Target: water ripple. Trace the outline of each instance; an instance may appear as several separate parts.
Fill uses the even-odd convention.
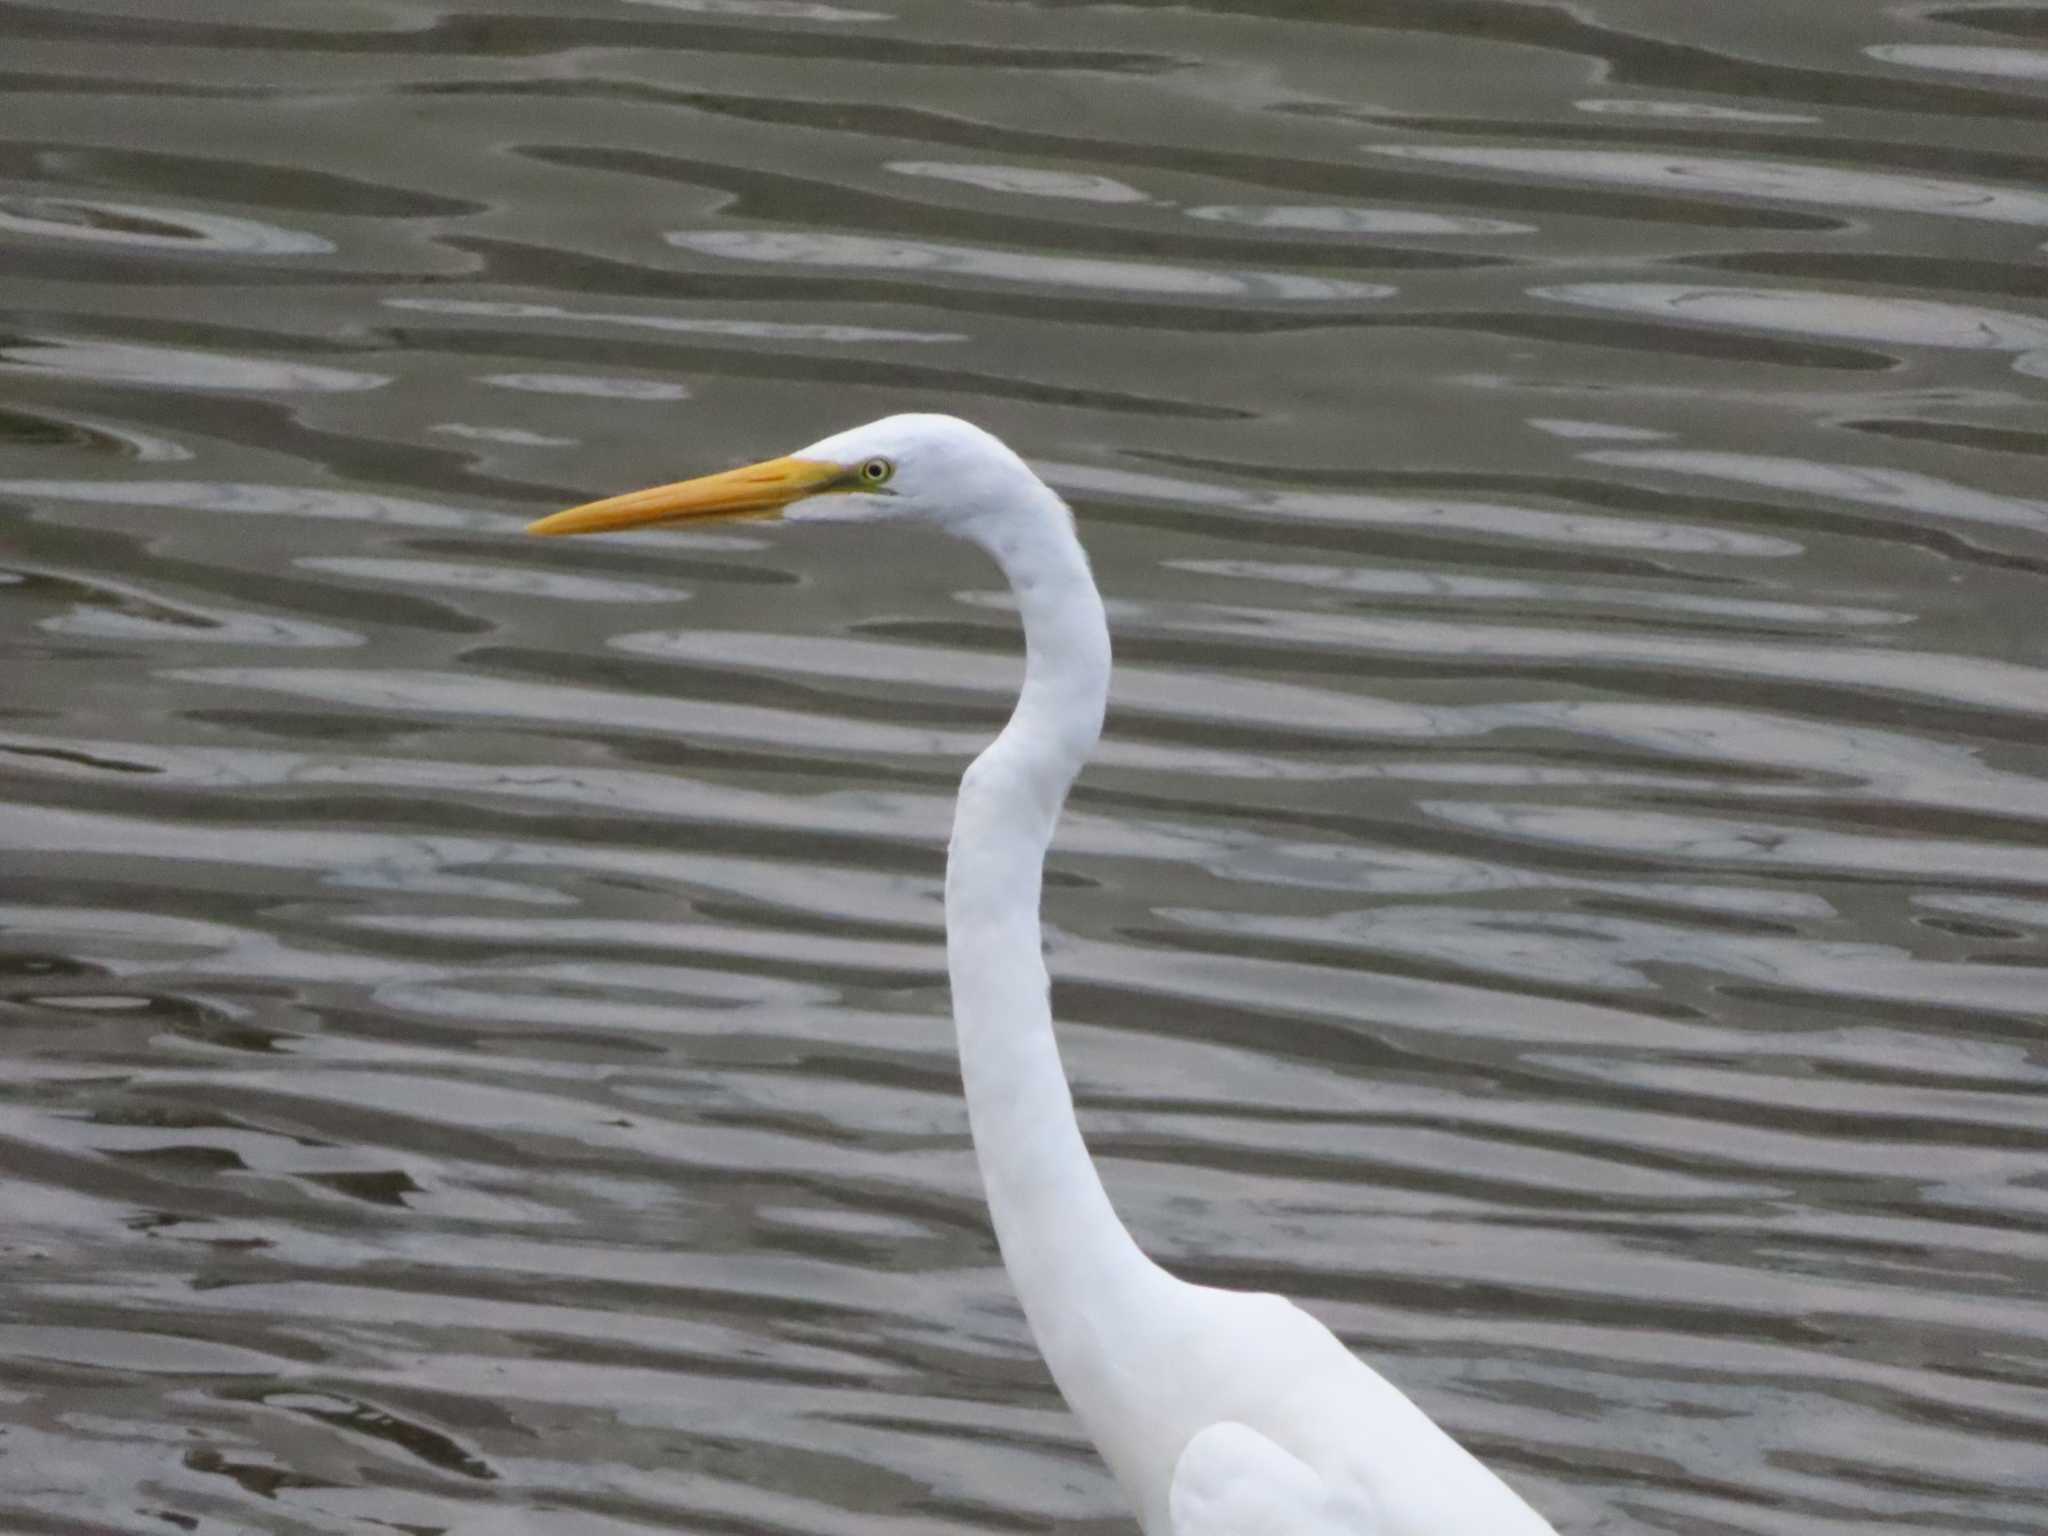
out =
[[[1165,295],[1208,299],[1241,298],[1257,301],[1356,301],[1386,298],[1396,291],[1386,285],[1279,272],[1225,272],[1168,265],[1000,251],[901,239],[778,231],[703,230],[669,232],[667,241],[680,248],[729,260],[830,268],[930,272],[1050,286],[1104,289],[1130,295]]]
[[[1689,194],[1734,195],[1784,200],[1816,207],[1854,207],[2039,227],[2048,224],[2048,193],[1944,178],[1877,173],[1837,167],[1621,151],[1559,150],[1497,146],[1371,145],[1373,153],[1408,160],[1521,174],[1661,188]]]
[[[1801,6],[1795,27],[1738,7],[1665,7],[1659,21],[1500,0],[933,7],[900,0],[714,0],[186,9],[0,1],[12,102],[0,132],[0,235],[10,258],[0,454],[8,681],[0,721],[0,1527],[24,1532],[941,1533],[1129,1526],[1119,1496],[1047,1381],[995,1256],[958,1094],[942,949],[943,862],[956,775],[997,729],[1020,670],[1014,604],[972,550],[883,530],[665,529],[592,542],[524,540],[527,519],[589,496],[766,456],[891,410],[959,410],[996,429],[1071,499],[1111,609],[1120,664],[1102,752],[1074,790],[1046,875],[1048,969],[1085,1132],[1134,1231],[1181,1274],[1297,1295],[1568,1531],[1842,1535],[1905,1523],[1964,1536],[2042,1536],[2042,956],[2048,933],[2043,378],[2040,12],[2020,5]]]

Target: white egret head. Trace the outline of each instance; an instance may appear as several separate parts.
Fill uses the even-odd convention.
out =
[[[958,418],[931,413],[891,416],[829,436],[793,454],[733,470],[597,501],[531,523],[528,532],[552,535],[740,518],[842,523],[907,522],[927,525],[986,544],[1005,542],[1006,526],[1063,506],[1012,450],[992,435]]]

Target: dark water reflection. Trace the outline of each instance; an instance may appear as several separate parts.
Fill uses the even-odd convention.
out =
[[[1064,1042],[1092,1140],[1132,1226],[1186,1275],[1299,1295],[1572,1532],[2047,1531],[2048,633],[2048,289],[2048,11],[1813,3],[942,4],[935,0],[200,5],[0,3],[0,599],[11,622],[0,716],[0,1527],[25,1532],[912,1532],[1130,1528],[1032,1354],[985,1230],[945,1021],[938,869],[952,779],[1006,710],[1017,644],[993,571],[910,537],[717,531],[540,545],[513,535],[564,501],[774,452],[892,409],[953,408],[1009,437],[1075,502],[1110,599],[1122,666],[1106,748],[1078,790],[1048,883]]]

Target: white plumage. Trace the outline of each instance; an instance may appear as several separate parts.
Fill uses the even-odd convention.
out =
[[[1055,1042],[1039,922],[1042,864],[1067,792],[1100,735],[1110,674],[1110,643],[1101,600],[1066,504],[997,438],[950,416],[889,417],[825,439],[784,459],[601,502],[544,520],[534,530],[557,533],[732,516],[778,516],[788,521],[917,521],[974,542],[996,559],[1017,598],[1028,656],[1022,692],[1007,726],[963,776],[946,870],[947,953],[962,1071],[974,1143],[999,1244],[1034,1337],[1065,1399],[1085,1426],[1150,1536],[1555,1536],[1547,1522],[1313,1318],[1281,1297],[1188,1285],[1144,1256],[1114,1212],[1083,1142]]]

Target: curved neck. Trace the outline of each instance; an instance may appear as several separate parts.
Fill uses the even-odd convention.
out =
[[[946,906],[949,969],[964,1084],[974,1142],[1001,1251],[1040,1349],[1071,1406],[1092,1431],[1114,1410],[1120,1391],[1105,1364],[1118,1353],[1105,1337],[1139,1315],[1163,1275],[1141,1253],[1115,1215],[1082,1139],[1054,1038],[1039,918],[1042,863],[1068,789],[1099,737],[1110,675],[1109,637],[1102,604],[1065,505],[1040,485],[1047,507],[977,539],[997,558],[1016,596],[1026,637],[1027,661],[1023,690],[1008,725],[963,777],[947,865]]]

